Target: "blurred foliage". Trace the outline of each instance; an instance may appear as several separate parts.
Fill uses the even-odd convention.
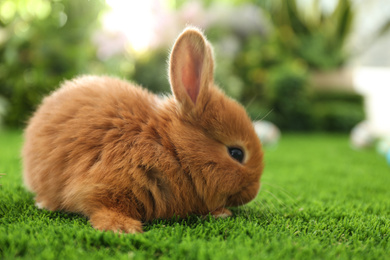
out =
[[[283,130],[300,131],[335,131],[348,132],[358,123],[364,119],[362,96],[353,93],[333,92],[317,93],[309,83],[310,67],[305,59],[287,53],[283,47],[277,43],[277,38],[270,35],[267,41],[257,36],[253,36],[244,43],[243,48],[235,60],[234,73],[242,80],[245,87],[239,99],[244,104],[249,104],[247,108],[249,115],[254,119],[263,119],[271,121]]]
[[[270,105],[272,108],[275,115],[274,119],[272,121],[282,129],[297,130],[312,130],[312,115],[310,107],[311,106],[310,93],[307,81],[307,72],[298,66],[294,66],[294,64],[284,64],[270,70],[269,77],[266,86],[267,87],[266,91],[269,95]]]
[[[351,31],[351,27],[354,17],[351,0],[338,0],[335,8],[331,11],[326,11],[320,4],[320,0],[314,0],[307,3],[312,5],[306,8],[299,7],[298,0],[291,0],[287,1],[279,0],[274,0],[268,8],[269,14],[276,29],[275,32],[278,42],[290,55],[305,60],[311,69],[333,69],[341,66],[346,62],[348,55],[345,48],[345,44]]]
[[[301,8],[296,0],[275,0],[258,2],[272,22],[273,30],[266,36],[253,35],[242,42],[242,50],[235,60],[234,71],[243,82],[245,86],[239,98],[242,103],[249,104],[248,111],[252,118],[258,119],[265,117],[265,119],[273,122],[284,130],[307,130],[348,131],[364,118],[362,99],[352,99],[346,94],[335,93],[330,97],[319,102],[308,80],[311,70],[321,71],[340,68],[348,60],[349,54],[344,47],[349,36],[354,16],[350,0],[339,0],[334,10],[326,12],[320,5],[319,0],[313,0],[311,8]],[[357,96],[354,94],[349,94],[349,96]]]
[[[343,92],[337,91],[339,92],[317,92],[313,97],[313,112],[317,129],[334,132],[336,131],[343,132],[350,131],[352,127],[357,125],[364,118],[363,103],[363,99],[361,95]]]
[[[134,68],[131,78],[134,82],[141,84],[145,87],[149,88],[152,92],[157,93],[165,93],[170,91],[170,88],[167,70],[167,61],[168,51],[166,50],[158,49],[153,52],[147,53],[141,56],[135,61]]]
[[[18,126],[23,125],[32,111],[46,94],[58,86],[61,81],[83,73],[88,73],[89,63],[95,59],[95,51],[91,42],[91,34],[98,25],[98,16],[104,5],[103,0],[87,1],[69,0],[65,1],[57,0],[3,0],[0,5],[0,95],[8,100],[7,113],[4,120],[7,125]]]
[[[207,36],[215,47],[217,62],[215,74],[216,82],[231,96],[245,104],[252,119],[263,119],[275,122],[282,130],[314,130],[347,131],[363,118],[361,101],[343,95],[320,100],[317,94],[313,92],[308,80],[311,70],[324,70],[337,68],[344,64],[348,57],[344,47],[353,18],[353,14],[349,0],[340,0],[332,13],[324,13],[315,0],[310,17],[298,7],[296,0],[282,1],[225,0],[233,5],[230,11],[235,12],[239,4],[256,5],[258,12],[270,24],[265,24],[250,33],[245,34],[238,27],[234,29],[223,23],[209,25],[206,29]],[[97,59],[96,46],[91,41],[92,35],[99,27],[100,16],[106,7],[103,0],[86,1],[70,0],[3,0],[0,4],[0,118],[3,113],[5,123],[14,126],[22,126],[45,95],[57,87],[61,81],[84,73],[113,74],[139,83],[155,92],[169,92],[169,84],[166,71],[167,67],[168,46],[161,46],[143,54],[127,53],[118,53],[102,60]],[[181,7],[185,5],[187,1],[177,0],[169,0],[169,5],[176,10],[171,15],[180,16]],[[225,46],[233,43],[238,51],[227,51]],[[203,0],[204,8],[212,5],[214,1]]]

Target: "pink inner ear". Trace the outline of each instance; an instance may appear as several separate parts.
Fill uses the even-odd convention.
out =
[[[181,69],[181,72],[182,82],[187,93],[190,97],[194,104],[196,104],[196,101],[199,94],[200,87],[200,83],[201,63],[199,60],[199,57],[193,57],[196,55],[187,54],[184,58],[185,60],[184,65]]]

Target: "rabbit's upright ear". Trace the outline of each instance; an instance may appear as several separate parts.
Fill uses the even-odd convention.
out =
[[[175,97],[182,105],[186,109],[192,109],[195,107],[202,107],[207,98],[209,85],[213,83],[213,69],[214,65],[212,49],[210,45],[201,32],[197,29],[192,27],[186,29],[178,38],[175,43],[170,57],[169,70],[169,77],[172,90]]]

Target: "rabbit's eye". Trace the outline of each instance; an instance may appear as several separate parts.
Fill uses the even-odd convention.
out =
[[[230,156],[239,162],[242,163],[244,158],[244,153],[241,149],[234,147],[228,147],[228,149]]]

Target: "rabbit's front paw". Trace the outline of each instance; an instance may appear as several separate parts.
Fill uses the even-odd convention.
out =
[[[129,233],[134,234],[143,232],[142,227],[142,223],[139,221],[126,216],[121,213],[106,209],[102,209],[97,212],[93,213],[90,218],[90,222],[95,229],[105,231],[111,231],[119,233]]]

